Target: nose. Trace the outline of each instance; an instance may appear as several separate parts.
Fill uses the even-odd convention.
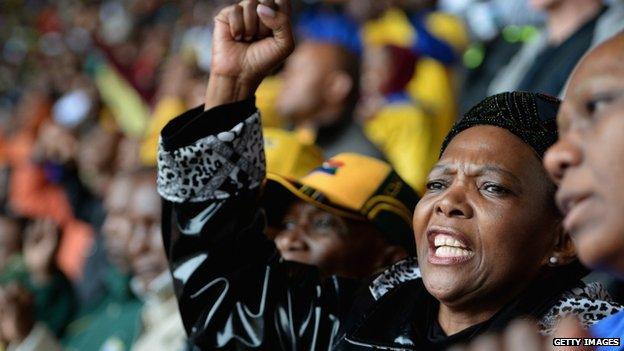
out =
[[[443,215],[450,218],[452,217],[465,219],[473,217],[474,211],[466,196],[468,190],[465,186],[457,184],[449,187],[440,199],[436,202],[434,210],[435,214]]]
[[[279,233],[275,239],[276,247],[281,251],[287,251],[305,248],[305,242],[303,238],[304,234],[299,227],[291,230],[286,230]]]
[[[129,244],[129,252],[131,257],[138,255],[145,251],[149,250],[150,244],[149,232],[146,226],[141,225],[137,225],[132,232]]]
[[[544,157],[543,163],[550,176],[557,185],[563,178],[568,170],[572,167],[578,166],[582,160],[582,154],[580,148],[576,147],[570,137],[562,137],[559,141],[548,150]]]

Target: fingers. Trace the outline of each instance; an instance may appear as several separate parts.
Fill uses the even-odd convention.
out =
[[[498,337],[494,335],[488,334],[476,339],[471,345],[470,350],[473,351],[496,351],[501,350],[501,348]]]
[[[263,5],[271,8],[275,10],[278,10],[278,8],[275,1],[273,0],[259,0],[259,2]]]
[[[217,16],[215,20],[215,37],[222,39],[227,39],[239,41],[243,40],[248,41],[265,38],[272,35],[282,44],[287,45],[294,44],[290,22],[291,5],[289,0],[245,0],[236,5],[230,6],[221,11]]]
[[[239,5],[242,7],[243,11],[244,24],[245,28],[244,40],[249,42],[255,39],[258,33],[259,20],[256,11],[258,4],[257,0],[246,0]]]
[[[259,21],[258,26],[258,37],[261,38],[265,38],[271,36],[272,32],[272,30],[265,25],[262,21]],[[254,14],[259,15],[257,14],[258,6],[258,5],[262,4],[262,5],[270,7],[272,9],[277,9],[277,7],[273,1],[265,0],[260,0],[256,7],[255,9],[254,7]]]
[[[533,323],[525,320],[521,320],[513,323],[507,330],[504,335],[504,340],[505,350],[510,351],[533,350],[537,351],[542,350],[542,345],[543,345],[541,337],[538,333]]]
[[[262,23],[271,30],[277,45],[284,51],[290,54],[294,48],[294,37],[292,33],[292,29],[289,15],[285,12],[273,10],[274,9],[263,4],[259,4],[257,10],[258,14]],[[284,11],[289,11],[288,0],[280,0],[281,4],[280,9],[284,9]],[[265,0],[262,2],[271,1],[273,0]]]
[[[245,30],[243,9],[240,5],[235,5],[228,9],[229,11],[227,15],[227,21],[229,25],[230,34],[232,38],[237,41],[242,40]]]
[[[577,338],[590,337],[590,334],[587,329],[584,329],[580,324],[577,318],[571,316],[563,319],[560,323],[555,333],[555,337],[572,338]]]
[[[559,324],[557,329],[554,334],[554,338],[587,338],[591,336],[588,330],[584,329],[580,324],[577,318],[573,316],[570,316],[563,319]],[[571,346],[566,346],[562,347],[557,347],[553,349],[560,351],[575,350],[579,350],[579,347]],[[589,350],[593,348],[586,347],[582,350]]]
[[[291,4],[290,0],[277,0],[275,1],[278,7],[278,11],[285,14],[289,17],[291,16],[292,10]]]

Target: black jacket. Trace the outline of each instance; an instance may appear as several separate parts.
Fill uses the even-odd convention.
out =
[[[163,129],[159,153],[158,189],[163,199],[163,236],[183,321],[191,343],[204,350],[367,350],[376,349],[399,350],[425,350],[442,348],[455,339],[438,338],[435,320],[436,301],[424,289],[415,261],[410,259],[396,264],[367,284],[334,277],[322,281],[315,268],[282,261],[273,242],[264,236],[265,216],[257,202],[265,176],[265,166],[260,116],[251,100],[218,107],[207,112],[200,108],[192,110],[175,119]],[[505,313],[466,332],[469,337],[503,324],[522,313],[530,313],[537,317],[546,314],[563,287],[574,286],[566,282],[540,298],[540,303],[527,309],[507,308],[518,313]]]

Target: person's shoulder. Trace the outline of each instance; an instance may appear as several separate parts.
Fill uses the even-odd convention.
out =
[[[541,319],[539,325],[540,330],[545,334],[551,334],[560,319],[569,316],[576,316],[582,325],[587,328],[608,317],[614,315],[623,310],[623,306],[613,300],[603,286],[598,281],[573,288],[564,292],[545,315]]]
[[[395,291],[405,288],[409,289],[411,283],[417,280],[421,279],[421,274],[415,257],[410,257],[395,263],[379,273],[370,278],[367,282],[363,282],[356,291],[352,311],[362,312],[366,311],[384,297]]]
[[[410,257],[394,264],[385,270],[372,280],[368,287],[368,289],[374,299],[378,300],[390,291],[398,287],[407,282],[416,280],[421,278],[421,273],[416,258]]]

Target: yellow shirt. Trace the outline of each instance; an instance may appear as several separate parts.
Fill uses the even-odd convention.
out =
[[[278,114],[276,108],[276,101],[281,89],[281,79],[275,75],[264,79],[256,91],[256,104],[262,115],[262,127],[277,128],[283,127],[283,123]]]
[[[425,57],[418,60],[414,76],[407,89],[414,99],[420,103],[427,113],[433,116],[436,130],[435,137],[435,143],[441,143],[455,121],[458,112],[454,76],[452,70],[436,60]],[[398,9],[390,9],[380,18],[365,24],[362,30],[362,36],[366,46],[395,45],[411,48],[418,39],[417,34],[405,12]],[[425,19],[427,28],[433,35],[449,43],[457,53],[463,52],[469,43],[467,32],[463,24],[454,16],[439,12],[430,12]]]
[[[380,110],[375,117],[365,123],[365,131],[370,140],[377,144],[399,175],[411,186],[421,194],[423,194],[429,171],[437,159],[439,148],[436,136],[436,132],[432,117],[410,100],[389,103]]]
[[[181,99],[173,97],[165,97],[158,102],[155,107],[151,118],[148,123],[147,129],[142,141],[140,152],[141,162],[146,166],[155,166],[157,162],[157,153],[159,137],[162,129],[165,127],[168,122],[186,111],[186,107]]]

